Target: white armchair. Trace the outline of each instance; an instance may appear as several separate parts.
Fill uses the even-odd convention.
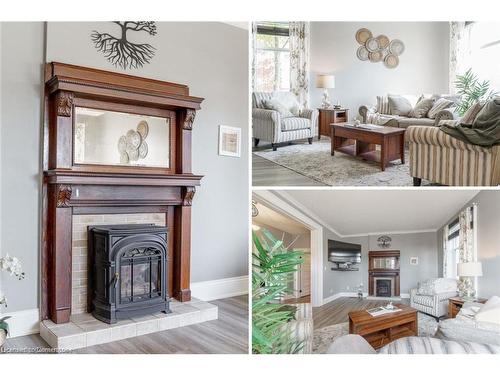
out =
[[[312,144],[313,137],[316,133],[318,114],[316,110],[308,109],[301,109],[299,116],[283,118],[278,111],[265,109],[263,102],[277,96],[285,100],[296,100],[294,94],[289,92],[283,93],[258,93],[253,93],[252,120],[254,143],[256,147],[261,139],[270,142],[274,151],[276,151],[278,143],[283,142],[289,142],[295,140],[307,138],[310,144]]]
[[[434,317],[438,320],[447,313],[448,305],[448,299],[458,295],[457,290],[457,282],[455,279],[438,278],[434,279],[431,279],[418,283],[418,287],[410,290],[410,305],[417,310]]]

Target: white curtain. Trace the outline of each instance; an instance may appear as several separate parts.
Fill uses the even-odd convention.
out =
[[[309,41],[310,35],[309,22],[290,22],[289,26],[290,36],[290,80],[291,90],[297,97],[301,106],[304,108],[308,108],[309,98]]]
[[[443,231],[443,277],[445,277],[446,278],[451,276],[449,276],[448,253],[447,245],[448,243],[449,229],[448,225],[445,225]]]
[[[459,215],[459,227],[460,225],[459,234],[459,262],[463,263],[474,262],[474,235],[471,224],[472,220],[472,206],[464,209]]]
[[[456,75],[465,73],[470,66],[470,58],[471,54],[470,43],[470,33],[471,27],[465,22],[450,22],[450,40],[449,63],[449,85],[450,93],[456,93],[455,85]]]
[[[253,21],[252,26],[252,40],[251,44],[252,52],[252,78],[251,76],[252,84],[252,91],[255,91],[255,85],[256,75],[255,68],[256,50],[257,46],[256,42],[257,32],[257,23]]]

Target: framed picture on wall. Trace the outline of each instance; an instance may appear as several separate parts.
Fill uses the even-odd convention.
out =
[[[418,257],[410,257],[410,265],[418,265]]]
[[[225,156],[240,157],[241,155],[241,128],[220,125],[219,130],[219,155]]]

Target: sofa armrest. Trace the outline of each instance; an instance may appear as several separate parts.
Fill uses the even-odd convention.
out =
[[[253,137],[259,139],[274,143],[274,142],[278,142],[281,132],[281,117],[278,111],[265,109],[256,108],[252,108],[252,123]]]
[[[367,124],[367,120],[368,114],[375,114],[377,113],[376,108],[375,106],[367,105],[364,105],[360,106],[358,111],[362,118],[362,122]]]
[[[279,123],[280,121],[280,114],[278,111],[266,109],[256,108],[252,108],[252,117],[258,119],[263,120],[267,120],[271,121],[275,123]]]
[[[438,112],[435,117],[435,126],[440,126],[440,121],[445,120],[459,120],[460,116],[456,112],[456,107],[449,107],[451,108],[444,109]]]
[[[412,300],[415,295],[417,294],[417,290],[418,290],[417,288],[413,288],[411,289],[410,290],[410,299]]]
[[[490,149],[483,147],[463,142],[441,131],[439,127],[429,126],[411,126],[407,128],[405,135],[405,139],[409,142],[410,146],[418,144],[437,146],[448,148],[471,151],[486,153],[492,152],[493,148]]]
[[[316,130],[318,117],[318,111],[315,109],[305,109],[301,110],[299,118],[300,117],[309,119],[311,122],[311,131],[313,135],[316,134]]]

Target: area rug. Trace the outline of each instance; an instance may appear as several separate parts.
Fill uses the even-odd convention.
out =
[[[330,186],[413,186],[413,181],[409,173],[409,166],[408,149],[405,154],[405,164],[401,164],[400,160],[390,162],[382,173],[378,163],[365,160],[338,152],[331,156],[329,138],[323,137],[320,141],[315,140],[311,146],[306,142],[299,141],[289,145],[278,147],[277,152],[269,149],[254,151],[255,154],[277,164],[292,170],[300,174]]]
[[[313,337],[313,353],[321,354],[326,352],[331,343],[341,336],[347,335],[349,332],[349,326],[348,322],[333,325],[314,330]],[[436,332],[438,324],[434,318],[419,312],[418,315],[418,336],[423,337],[432,337]]]

